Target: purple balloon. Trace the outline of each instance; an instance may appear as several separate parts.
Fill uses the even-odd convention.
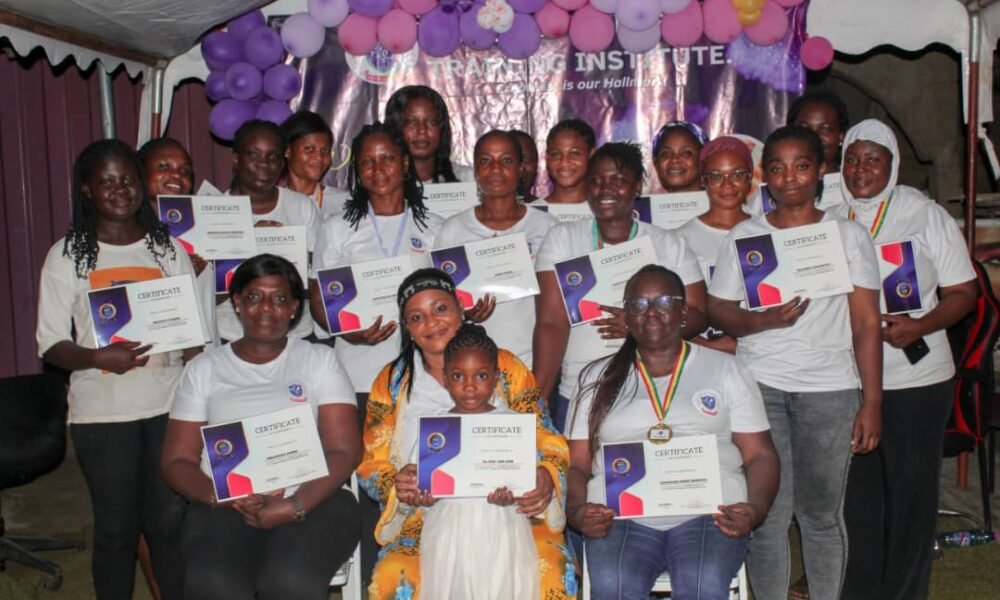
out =
[[[212,71],[205,80],[205,91],[206,95],[211,101],[216,102],[223,100],[230,96],[226,87],[224,71]]]
[[[258,108],[256,112],[255,118],[273,122],[279,126],[293,113],[286,102],[275,100],[269,100],[262,103]]]
[[[393,8],[394,0],[348,0],[348,4],[352,10],[364,16],[373,17],[380,17]]]
[[[510,30],[499,35],[498,40],[498,47],[506,56],[516,59],[524,59],[530,57],[539,48],[541,40],[541,33],[534,18],[530,14],[516,13]]]
[[[262,75],[259,69],[248,63],[244,62],[239,62],[229,67],[225,73],[225,82],[227,90],[232,98],[239,100],[249,100],[260,94],[262,87]]]
[[[288,64],[278,64],[268,69],[265,73],[263,79],[263,90],[269,97],[278,100],[286,101],[296,96],[301,88],[302,82],[301,76],[297,69]]]
[[[459,26],[462,42],[467,46],[476,50],[484,50],[490,48],[496,40],[496,32],[480,27],[477,21],[477,16],[480,9],[485,5],[485,0],[475,2],[472,6],[471,9],[461,14],[459,21]]]
[[[534,13],[541,9],[545,5],[545,0],[508,0],[507,2],[516,12],[525,13]]]
[[[251,32],[244,43],[243,51],[247,61],[262,71],[281,61],[284,55],[284,49],[280,36],[277,31],[267,26],[262,26]]]
[[[300,58],[308,58],[316,54],[322,47],[325,41],[326,29],[317,23],[308,13],[302,12],[288,17],[283,24],[281,30],[281,38],[285,48],[291,55]]]
[[[424,53],[434,57],[443,57],[452,54],[460,43],[459,16],[457,12],[443,12],[441,5],[421,17],[418,27],[418,44]]]
[[[202,56],[209,67],[212,71],[223,70],[235,63],[243,60],[242,42],[232,34],[222,31],[213,31],[204,38],[201,45]]]
[[[657,46],[660,40],[661,34],[661,29],[658,23],[644,31],[636,31],[630,30],[620,25],[617,29],[617,35],[620,45],[627,51],[635,54],[644,53]]]
[[[645,31],[657,25],[661,15],[660,6],[658,0],[627,0],[618,4],[615,14],[619,26],[634,31]]]
[[[257,106],[246,100],[225,99],[218,103],[211,111],[209,117],[209,127],[212,134],[224,140],[232,140],[237,129],[245,122],[255,117],[257,110]]]
[[[261,10],[252,10],[229,21],[225,29],[238,39],[244,41],[251,32],[259,27],[266,25],[266,19]]]
[[[308,0],[308,12],[319,24],[327,28],[339,26],[347,16],[350,10],[347,0]]]

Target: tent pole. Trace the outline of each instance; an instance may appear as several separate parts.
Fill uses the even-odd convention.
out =
[[[970,30],[968,68],[968,91],[966,138],[965,209],[965,237],[970,254],[974,253],[975,245],[976,198],[977,188],[977,154],[979,121],[978,120],[978,106],[980,82],[979,75],[980,50],[981,46],[980,33],[980,19],[977,6],[969,8]]]
[[[155,67],[152,72],[152,105],[151,116],[150,139],[160,138],[162,134],[161,130],[163,106],[164,69],[160,67]]]
[[[117,137],[116,133],[115,112],[115,103],[111,77],[102,64],[98,68],[96,74],[98,78],[99,87],[100,109],[102,129],[102,134],[105,139],[111,139]]]

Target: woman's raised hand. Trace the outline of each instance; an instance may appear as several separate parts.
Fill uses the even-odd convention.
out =
[[[382,321],[383,317],[379,316],[371,327],[363,330],[343,335],[346,340],[352,344],[359,345],[375,345],[389,338],[397,328],[396,321],[391,321],[383,326]]]
[[[478,300],[472,308],[465,310],[465,318],[477,324],[483,322],[491,316],[496,306],[496,297],[489,294],[487,294]]]

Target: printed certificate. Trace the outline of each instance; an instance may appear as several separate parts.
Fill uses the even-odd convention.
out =
[[[667,444],[655,444],[649,441],[603,445],[603,452],[606,505],[614,511],[617,518],[702,515],[714,513],[722,502],[721,477],[716,439],[714,435],[675,437]]]
[[[315,419],[310,404],[304,403],[289,408],[232,422],[201,427],[205,453],[217,499],[221,501],[236,499],[254,493],[264,493],[280,489],[293,487],[329,474]]]
[[[148,280],[95,290],[88,292],[89,307],[93,322],[96,347],[102,348],[119,341],[134,341],[152,345],[149,355],[200,346],[205,343],[198,303],[195,292],[193,275],[184,274],[171,277]]]
[[[215,260],[216,294],[227,294],[230,282],[237,268],[248,258],[264,253],[276,255],[285,258],[295,266],[304,284],[307,285],[307,271],[308,259],[306,227],[301,225],[295,226],[267,227],[254,228],[255,249],[243,257],[227,259]]]
[[[701,191],[654,195],[636,198],[633,210],[636,219],[669,230],[678,228],[709,210],[709,200],[706,192]]]
[[[245,257],[254,252],[254,226],[249,196],[169,196],[159,195],[157,199],[159,219],[167,226],[171,236],[175,237],[189,254],[195,253],[207,260],[211,259]]]
[[[432,265],[450,275],[456,284],[456,292],[464,308],[470,308],[485,294],[491,294],[500,303],[535,295],[540,291],[524,233],[517,233],[512,235],[488,239],[450,248],[431,251]]]
[[[425,204],[430,211],[442,217],[446,218],[476,206],[479,202],[478,191],[475,182],[455,182],[453,183],[440,183],[424,184],[424,196],[426,200]]]
[[[882,308],[888,314],[903,314],[922,310],[922,301],[917,273],[913,240],[905,240],[876,245],[879,270],[882,281]]]
[[[327,322],[327,330],[334,335],[353,332],[370,327],[379,316],[383,316],[383,324],[392,320],[398,320],[397,293],[400,284],[414,269],[410,255],[405,255],[317,271],[316,277],[323,303]]]
[[[582,202],[578,203],[548,203],[544,205],[532,203],[526,205],[548,213],[559,220],[559,222],[567,222],[593,218],[593,215],[587,202]]]
[[[738,238],[733,241],[743,280],[748,309],[759,309],[781,304],[799,295],[802,299],[828,297],[850,292],[853,288],[839,231],[836,221],[825,221],[811,225],[777,230],[772,233]]]
[[[418,484],[420,489],[429,490],[434,497],[485,497],[500,487],[507,487],[516,497],[536,488],[536,417],[530,414],[484,414],[420,417],[418,444]]]
[[[630,277],[643,266],[657,263],[658,261],[651,239],[645,235],[630,241],[603,248],[584,255],[555,264],[555,272],[571,327],[603,317],[600,305],[622,307],[624,287]]]

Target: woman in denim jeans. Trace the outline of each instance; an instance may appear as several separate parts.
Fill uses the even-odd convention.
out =
[[[663,571],[669,572],[675,598],[724,599],[729,597],[729,585],[745,558],[751,530],[764,519],[778,487],[779,462],[769,434],[764,408],[755,382],[731,355],[684,342],[681,333],[687,314],[682,280],[674,273],[658,265],[648,265],[639,270],[626,285],[624,302],[627,337],[618,353],[591,363],[585,368],[568,429],[571,467],[568,479],[567,513],[570,525],[586,537],[585,549],[593,599],[647,599],[656,580]],[[606,499],[605,481],[627,476],[631,462],[609,457],[611,474],[605,475],[605,453],[609,443],[647,441],[647,449],[676,449],[689,442],[717,447],[723,505],[707,506],[688,515],[613,519],[624,492]]]

